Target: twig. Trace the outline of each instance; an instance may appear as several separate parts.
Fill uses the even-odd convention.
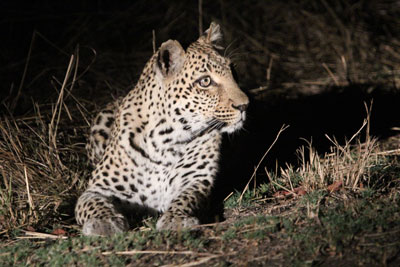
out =
[[[28,52],[27,59],[24,68],[23,73],[18,89],[17,94],[15,97],[11,107],[11,111],[14,111],[14,109],[16,106],[18,101],[21,94],[22,88],[24,84],[27,72],[27,71],[30,61],[32,50],[33,45],[35,40],[36,35],[36,31],[34,31],[32,37]]]
[[[348,156],[349,160],[352,160],[351,156],[346,154],[346,152],[347,148],[348,148],[355,137],[359,136],[360,133],[367,124],[367,120],[365,119],[360,129],[346,142],[345,147],[341,147],[335,139],[334,140],[326,134],[325,135],[326,138],[336,147],[340,150],[345,154]]]
[[[258,93],[266,90],[267,88],[268,90],[268,86],[260,86],[260,87],[252,89],[249,90],[249,93],[254,94],[258,94]]]
[[[226,202],[234,193],[235,192],[231,192],[228,196],[224,198],[223,202]]]
[[[291,193],[291,194],[295,195],[297,194],[293,191],[295,190],[291,190],[284,186],[279,184],[279,183],[276,182],[272,180],[270,180],[273,184],[281,188],[286,191]],[[293,188],[292,184],[291,187]]]
[[[338,79],[336,77],[329,68],[326,63],[322,63],[322,65],[324,68],[328,73],[334,81],[334,82],[336,86],[340,86]]]
[[[179,264],[180,267],[185,267],[198,266],[207,262],[213,259],[222,256],[220,255],[212,255],[214,256],[210,256],[201,258],[198,260],[184,264]],[[166,265],[162,265],[162,267],[170,267],[177,266],[174,264],[170,264]]]
[[[74,55],[71,55],[66,74],[60,91],[59,94],[55,108],[53,112],[51,121],[49,127],[49,139],[50,137],[49,143],[53,143],[50,141],[54,141],[56,140],[51,140],[53,136],[55,138],[55,136],[57,131],[57,127],[62,106],[61,103],[63,101],[64,89],[66,86],[68,80],[71,73],[72,67],[74,63]],[[58,115],[58,117],[54,133],[53,131],[56,115]]]
[[[172,251],[152,250],[131,250],[129,251],[119,251],[113,252],[115,251],[110,251],[102,252],[102,255],[114,255],[112,254],[119,255],[131,255],[146,254],[171,255],[186,255],[205,256],[220,256],[216,254],[206,253],[202,253],[191,251]]]
[[[21,236],[16,238],[19,239],[66,239],[69,237],[56,235],[51,234],[41,233],[37,232],[25,231],[26,236]]]
[[[64,92],[68,81],[71,75],[73,66],[75,64],[74,80],[76,77],[76,73],[77,66],[76,57],[73,55],[71,55],[66,74],[65,75],[63,83],[60,90],[58,99],[54,108],[50,124],[48,129],[49,145],[50,155],[57,150],[57,143],[56,138],[63,105],[64,97]],[[62,163],[57,153],[54,153],[61,167],[64,169],[66,168]],[[72,84],[73,86],[74,82],[73,80]],[[56,118],[57,115],[57,120]]]
[[[290,125],[282,125],[282,126],[273,142],[264,154],[258,163],[251,177],[245,187],[240,196],[238,200],[239,203],[241,203],[244,193],[247,191],[250,183],[254,178],[258,169],[266,156],[277,141],[281,133],[286,130],[289,126]]]
[[[371,116],[373,103],[373,98],[370,103],[369,108],[365,102],[364,101],[364,105],[366,112],[366,118],[367,122],[366,133],[366,141],[367,141],[371,140],[370,133]]]
[[[26,167],[24,164],[24,172],[26,187],[28,199],[29,207],[30,205],[30,209],[33,213],[34,209],[34,205],[30,192],[29,183]]]
[[[395,150],[391,150],[379,152],[373,153],[373,155],[400,155],[400,149],[393,149]]]
[[[273,56],[271,56],[269,62],[266,75],[267,83],[268,85],[270,82],[271,72],[272,68],[273,60],[274,59]]]
[[[198,4],[199,18],[199,35],[200,37],[203,33],[203,10],[202,8],[203,2],[202,0],[198,0]]]
[[[156,50],[156,38],[155,31],[153,28],[152,33],[152,40],[153,50],[153,54],[155,54]]]

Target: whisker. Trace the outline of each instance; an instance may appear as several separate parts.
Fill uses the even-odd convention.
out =
[[[236,52],[241,50],[239,49],[241,48],[236,48],[232,49],[229,53],[227,57],[230,59],[232,59],[233,54],[234,55],[241,54],[241,53]]]
[[[192,132],[192,137],[189,139],[191,140],[206,133],[209,133],[215,130],[219,130],[226,126],[226,123],[224,122],[219,121],[218,119],[212,118],[207,122],[207,126],[196,131]]]
[[[238,39],[236,39],[234,40],[228,44],[224,52],[224,57],[226,57],[226,55],[229,50],[232,46]],[[230,58],[229,55],[228,58]]]

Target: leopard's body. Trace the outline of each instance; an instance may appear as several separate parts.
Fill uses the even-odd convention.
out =
[[[95,168],[86,190],[79,199],[75,210],[77,222],[83,226],[83,233],[87,235],[107,235],[129,229],[128,216],[125,207],[141,207],[162,214],[157,223],[157,229],[176,229],[199,224],[198,214],[207,202],[217,173],[220,150],[221,136],[222,132],[233,132],[241,127],[245,118],[245,110],[248,104],[248,98],[239,88],[233,78],[230,68],[230,61],[216,52],[215,44],[221,37],[220,26],[212,23],[209,29],[185,51],[177,41],[170,40],[162,44],[146,65],[135,88],[123,99],[110,105],[97,116],[91,129],[90,141],[88,145],[88,155]]]

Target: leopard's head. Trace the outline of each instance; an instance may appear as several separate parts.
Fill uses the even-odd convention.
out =
[[[218,45],[222,37],[219,24],[211,23],[210,27],[195,41],[185,51],[177,41],[169,40],[162,44],[156,56],[154,67],[156,78],[162,85],[167,106],[172,116],[177,116],[177,120],[182,124],[183,128],[195,135],[206,131],[217,130],[230,133],[242,127],[246,115],[246,109],[249,103],[248,97],[239,88],[233,76],[231,68],[231,61],[220,54]]]

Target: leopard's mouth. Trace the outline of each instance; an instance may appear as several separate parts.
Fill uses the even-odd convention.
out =
[[[191,137],[186,140],[178,142],[179,144],[186,143],[190,142],[199,137],[212,132],[217,131],[231,133],[239,129],[243,126],[245,118],[245,112],[242,112],[242,113],[238,119],[234,122],[230,122],[222,121],[221,119],[215,118],[210,119],[206,122],[204,127],[201,128],[191,132]]]
[[[221,132],[225,132],[230,133],[234,132],[242,127],[246,118],[246,113],[245,111],[241,111],[235,118],[228,123],[226,122],[224,126],[224,127],[221,128]]]
[[[216,118],[213,118],[208,121],[207,120],[206,126],[198,130],[193,132],[193,135],[196,136],[200,136],[204,134],[209,133],[215,130],[221,130],[229,124]]]
[[[204,135],[210,133],[215,130],[220,130],[226,127],[227,123],[219,120],[215,118],[214,118],[207,121],[204,126],[198,129],[191,131],[191,135],[187,138],[183,140],[176,142],[176,144],[186,144],[194,140],[195,139]]]

